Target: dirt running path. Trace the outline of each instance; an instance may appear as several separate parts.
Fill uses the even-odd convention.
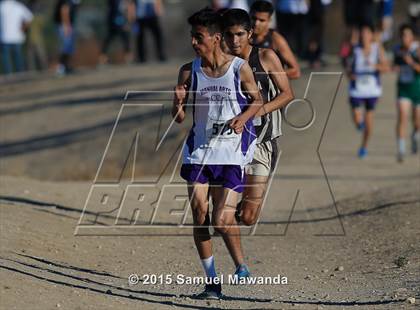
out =
[[[150,76],[140,67],[106,69],[102,71],[82,74],[59,80],[47,78],[34,81],[8,84],[1,88],[1,142],[0,218],[1,222],[0,275],[2,279],[0,305],[2,309],[165,309],[176,307],[190,309],[384,309],[415,309],[420,299],[420,200],[419,157],[408,156],[403,165],[395,162],[394,121],[394,75],[384,77],[386,94],[378,107],[374,134],[366,161],[356,158],[359,135],[352,126],[346,101],[346,80],[341,82],[334,105],[333,100],[338,83],[337,75],[331,74],[314,78],[307,94],[317,113],[314,124],[306,131],[297,131],[285,125],[285,134],[281,141],[282,154],[256,236],[249,236],[244,228],[243,245],[253,276],[286,276],[288,285],[270,285],[224,286],[225,300],[208,302],[193,299],[193,295],[201,290],[200,285],[129,285],[127,279],[130,274],[160,274],[201,276],[202,271],[191,236],[134,236],[112,236],[75,236],[74,232],[126,90],[168,90],[175,79],[177,65],[169,64],[157,68]],[[160,118],[159,109],[152,106],[145,117],[141,111],[132,118],[127,114],[116,144],[104,176],[110,180],[120,173],[121,161],[127,153],[134,129],[153,131]],[[219,237],[214,239],[217,270],[226,276],[233,272],[233,265]],[[100,223],[111,224],[117,215],[114,211],[97,216],[90,208],[86,220],[97,227]],[[295,123],[306,123],[309,114],[305,106],[295,106],[290,111],[290,120]],[[140,155],[149,158],[147,164],[140,162],[136,176],[147,176],[148,166],[158,165],[167,158],[155,158],[146,152]],[[174,127],[171,142],[165,146],[168,150],[182,140],[183,127]],[[165,223],[174,220],[163,211],[173,209],[174,202],[163,200],[160,221]],[[306,75],[294,85],[297,97],[303,96],[310,75]],[[411,297],[418,298],[414,306],[406,300]],[[154,137],[139,143],[154,144]]]

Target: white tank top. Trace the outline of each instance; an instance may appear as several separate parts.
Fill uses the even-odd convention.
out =
[[[376,98],[382,96],[382,88],[379,73],[375,66],[379,63],[379,46],[377,43],[373,43],[369,54],[365,55],[362,47],[357,45],[354,49],[353,56],[352,72],[355,76],[355,80],[350,82],[350,97],[357,98]]]
[[[235,57],[224,75],[218,78],[213,78],[206,75],[201,68],[201,58],[196,58],[192,64],[190,95],[189,99],[193,110],[193,125],[183,149],[183,164],[198,164],[245,165],[252,161],[254,151],[256,142],[256,135],[251,118],[245,125],[244,131],[240,134],[237,134],[229,127],[227,122],[244,111],[248,106],[248,101],[241,90],[240,69],[245,60]]]

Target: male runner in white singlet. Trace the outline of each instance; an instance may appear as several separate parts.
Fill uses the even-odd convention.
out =
[[[243,192],[244,178],[244,166],[252,160],[256,139],[255,130],[252,123],[252,117],[261,107],[262,99],[248,63],[242,59],[223,52],[220,45],[222,38],[220,16],[212,10],[204,9],[192,15],[188,20],[191,27],[192,45],[197,55],[194,61],[181,67],[178,80],[178,84],[175,88],[175,96],[172,114],[177,122],[182,122],[186,117],[185,104],[189,98],[192,106],[193,124],[183,150],[183,163],[180,174],[188,183],[188,191],[193,215],[194,229],[194,240],[209,282],[199,298],[221,298],[221,284],[210,279],[218,279],[215,270],[211,239],[209,232],[208,197],[209,190],[213,200],[212,225],[225,241],[236,267],[235,274],[240,278],[249,276],[249,271],[244,262],[239,235],[240,231],[235,218],[235,211],[239,193]]]

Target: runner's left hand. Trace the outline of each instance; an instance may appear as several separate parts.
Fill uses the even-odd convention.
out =
[[[236,134],[239,134],[243,132],[244,128],[245,122],[242,118],[241,116],[236,116],[230,121],[229,126],[234,130]]]
[[[411,56],[412,55],[406,55],[404,56],[404,60],[408,65],[412,66],[410,65],[414,64],[414,60],[413,59]]]

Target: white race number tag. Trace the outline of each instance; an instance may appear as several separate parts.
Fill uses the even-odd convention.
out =
[[[229,123],[228,121],[224,122],[220,120],[215,120],[209,119],[207,123],[206,130],[208,142],[209,143],[213,140],[221,141],[226,140],[235,139],[237,136],[232,128],[230,128]]]
[[[357,90],[363,93],[368,93],[370,92],[377,87],[377,82],[375,77],[371,75],[365,75],[358,77],[358,79],[356,81],[356,86]]]

